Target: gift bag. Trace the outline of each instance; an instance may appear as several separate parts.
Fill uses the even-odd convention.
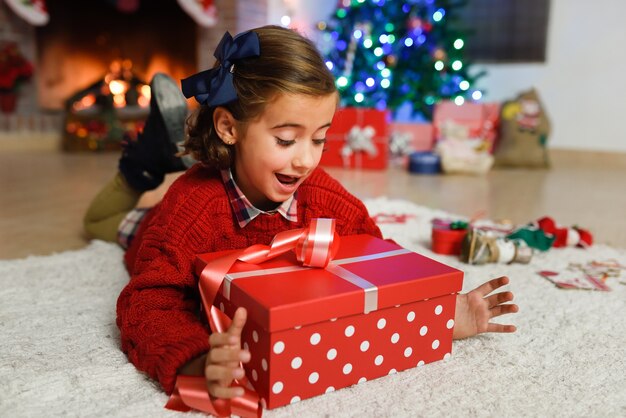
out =
[[[549,158],[547,146],[547,142],[550,131],[550,123],[538,94],[534,88],[520,94],[516,99],[504,103],[501,110],[500,127],[500,138],[494,153],[496,167],[520,167],[543,168],[549,167]]]

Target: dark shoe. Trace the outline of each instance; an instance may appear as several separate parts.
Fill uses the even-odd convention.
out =
[[[178,151],[177,143],[184,141],[184,129],[187,112],[187,103],[181,91],[173,80],[165,74],[156,73],[151,82],[151,90],[150,113],[145,123],[143,132],[139,133],[136,141],[126,139],[123,144],[123,151],[119,163],[119,169],[131,187],[139,191],[151,190],[159,186],[163,181],[165,174],[187,169],[180,157],[175,155]]]
[[[174,80],[162,73],[158,73],[154,75],[151,84],[151,90],[153,99],[151,101],[151,112],[155,112],[160,113],[168,135],[169,141],[175,144],[184,140],[185,121],[188,113],[187,102],[183,95],[181,90]]]

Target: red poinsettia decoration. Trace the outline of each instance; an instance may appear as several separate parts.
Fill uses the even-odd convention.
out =
[[[0,48],[0,91],[15,91],[21,82],[30,80],[33,74],[33,66],[21,53],[15,43],[8,43],[1,47]]]

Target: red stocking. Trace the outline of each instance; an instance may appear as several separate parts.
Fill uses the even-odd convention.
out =
[[[177,0],[180,7],[192,17],[197,24],[203,27],[211,27],[215,25],[217,21],[217,11],[213,0]]]

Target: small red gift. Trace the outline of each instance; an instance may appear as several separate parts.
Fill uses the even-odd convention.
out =
[[[431,233],[432,243],[431,248],[433,252],[446,255],[460,255],[462,243],[468,231],[468,223],[463,221],[456,221],[452,222],[436,218],[432,223],[432,229]]]
[[[334,167],[374,169],[385,169],[388,165],[388,149],[389,145],[388,126],[388,112],[369,108],[346,107],[338,110],[326,135],[327,140],[326,149],[320,162],[321,166]]]
[[[447,358],[451,355],[456,295],[462,288],[463,272],[403,248],[394,243],[366,235],[342,236],[333,260],[323,269],[302,266],[291,251],[258,265],[239,261],[234,263],[222,281],[213,304],[231,318],[237,307],[244,306],[248,312],[248,320],[242,334],[243,346],[252,353],[251,361],[244,365],[249,382],[270,409],[400,371]],[[201,277],[208,267],[233,252],[199,254],[195,266],[196,273]]]

